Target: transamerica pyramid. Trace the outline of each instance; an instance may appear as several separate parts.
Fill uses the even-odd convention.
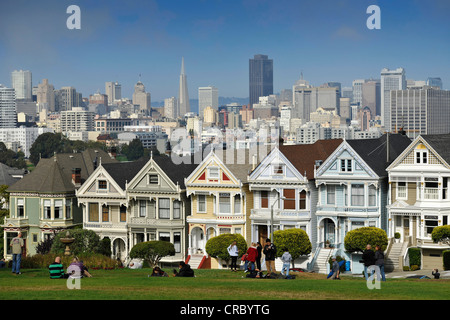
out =
[[[180,76],[179,91],[179,97],[178,101],[179,109],[179,116],[183,117],[186,113],[190,112],[189,96],[188,91],[187,81],[187,77],[185,73],[184,61],[184,57],[182,57],[181,72]]]

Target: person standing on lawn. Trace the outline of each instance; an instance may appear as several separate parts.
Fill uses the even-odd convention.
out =
[[[262,246],[260,242],[258,241],[256,246],[257,252],[257,257],[255,261],[256,263],[256,269],[261,270],[261,264],[262,250]]]
[[[372,249],[370,244],[367,244],[366,248],[363,253],[362,258],[362,259],[364,266],[364,273],[367,281],[369,276],[367,271],[368,267],[375,265],[375,254],[373,250]]]
[[[382,281],[386,281],[384,267],[384,254],[382,251],[380,246],[378,245],[376,245],[375,258],[375,265],[379,267],[381,275]],[[380,279],[376,279],[379,281],[380,281]],[[377,275],[378,277],[380,276],[378,275]]]
[[[12,273],[14,273],[18,275],[21,274],[20,269],[21,260],[23,247],[24,246],[24,242],[22,238],[22,234],[20,231],[17,236],[11,240],[10,246],[12,247],[13,260],[12,261]]]
[[[238,253],[239,251],[237,246],[236,241],[233,241],[231,245],[227,248],[229,254],[231,258],[231,271],[237,271],[237,263]]]
[[[265,259],[266,263],[267,275],[265,276],[270,276],[271,273],[275,273],[276,272],[275,267],[275,256],[277,251],[275,246],[271,241],[270,239],[266,239],[266,244],[264,247],[263,253],[265,254]]]
[[[288,248],[284,248],[284,252],[282,256],[281,257],[283,264],[281,272],[282,275],[289,276],[289,272],[290,266],[292,259],[292,257],[288,250]]]
[[[256,247],[256,243],[253,242],[247,251],[247,255],[248,269],[251,270],[255,270],[255,262],[257,258],[258,254],[257,248]]]

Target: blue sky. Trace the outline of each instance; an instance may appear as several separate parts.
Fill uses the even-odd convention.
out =
[[[124,96],[131,97],[134,84],[141,78],[154,101],[177,95],[181,60],[184,55],[190,98],[196,98],[198,86],[214,85],[219,88],[219,96],[248,97],[248,59],[259,53],[269,55],[274,61],[274,91],[292,87],[302,71],[305,79],[315,86],[328,81],[338,81],[350,87],[352,80],[362,78],[378,78],[381,68],[405,67],[407,79],[424,80],[430,76],[442,77],[445,89],[450,89],[450,0],[410,1],[378,0],[328,0],[314,1],[292,0],[163,0],[134,1],[78,0],[22,0],[10,1],[2,0],[0,15],[0,83],[10,86],[10,72],[16,69],[32,70],[34,86],[46,77],[56,87],[73,86],[86,97],[97,91],[104,92],[105,81],[120,81]],[[81,30],[66,29],[67,7],[72,4],[78,5],[81,10]],[[367,7],[374,4],[381,8],[381,30],[370,30],[366,27]]]

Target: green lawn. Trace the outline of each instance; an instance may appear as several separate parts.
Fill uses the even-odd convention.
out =
[[[295,280],[271,279],[253,279],[243,278],[244,272],[235,273],[225,270],[196,270],[196,278],[178,278],[174,277],[164,278],[147,277],[151,269],[131,270],[127,269],[111,270],[92,270],[93,278],[81,278],[81,290],[69,290],[64,279],[49,279],[47,270],[39,269],[23,269],[21,275],[13,275],[9,269],[2,269],[0,273],[0,299],[53,300],[75,300],[79,299],[88,300],[241,300],[321,300],[325,299],[338,300],[357,300],[361,299],[388,300],[411,300],[415,299],[434,300],[450,300],[450,280],[412,279],[391,279],[381,284],[381,289],[368,289],[364,279],[350,276],[343,276],[341,281],[326,280],[324,275],[300,273]]]

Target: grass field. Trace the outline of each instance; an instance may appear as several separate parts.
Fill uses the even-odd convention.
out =
[[[450,300],[450,280],[446,279],[435,280],[429,279],[389,279],[381,284],[381,289],[368,289],[365,279],[348,276],[342,276],[342,281],[326,280],[325,275],[309,273],[293,273],[297,275],[295,280],[273,279],[248,279],[243,272],[234,273],[227,270],[196,270],[196,278],[186,278],[170,277],[162,278],[148,277],[151,269],[132,270],[128,269],[108,270],[92,270],[93,278],[81,278],[81,289],[68,290],[65,279],[49,279],[47,270],[41,269],[23,269],[21,275],[13,275],[9,269],[1,269],[0,274],[0,299],[5,300],[418,300]]]

